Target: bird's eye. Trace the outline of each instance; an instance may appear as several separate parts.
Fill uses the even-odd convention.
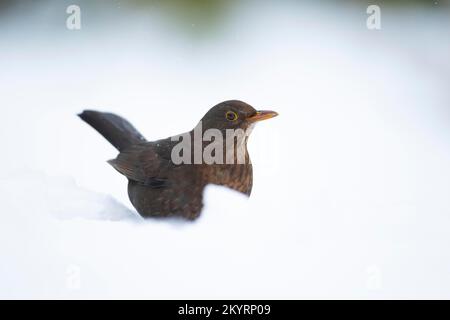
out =
[[[232,111],[228,111],[226,114],[226,119],[230,121],[234,121],[238,119],[238,117],[237,113]]]

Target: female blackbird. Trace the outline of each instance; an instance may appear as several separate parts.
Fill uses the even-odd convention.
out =
[[[258,111],[242,101],[232,100],[220,103],[209,110],[194,129],[184,134],[152,142],[147,141],[128,121],[114,114],[87,110],[79,114],[80,118],[89,124],[120,151],[116,159],[108,161],[113,167],[128,179],[128,194],[131,202],[142,217],[162,217],[178,215],[191,220],[198,217],[202,208],[202,193],[207,184],[223,185],[250,196],[252,186],[252,166],[247,149],[247,138],[255,122],[277,116],[275,111]]]

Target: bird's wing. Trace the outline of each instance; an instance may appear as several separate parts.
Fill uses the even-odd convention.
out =
[[[151,187],[158,188],[165,187],[168,181],[166,175],[171,162],[167,158],[155,144],[151,143],[142,143],[144,144],[135,145],[121,152],[116,159],[108,161],[114,168],[129,179],[133,180]]]

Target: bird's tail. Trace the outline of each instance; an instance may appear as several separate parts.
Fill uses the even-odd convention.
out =
[[[77,115],[96,130],[114,146],[120,151],[130,146],[147,140],[126,120],[118,115],[89,110],[85,110],[81,114]]]

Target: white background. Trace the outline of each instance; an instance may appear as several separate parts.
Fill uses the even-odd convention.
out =
[[[138,9],[81,4],[83,29],[71,32],[65,28],[66,4],[43,3],[29,11],[17,6],[0,15],[0,97],[1,101],[0,214],[0,298],[437,298],[450,298],[450,188],[449,107],[450,53],[448,7],[439,9],[390,7],[382,8],[382,30],[367,30],[365,5],[317,6],[293,3],[232,5],[214,31],[196,34],[203,21],[178,22],[170,13],[158,8]],[[205,193],[206,206],[201,218],[191,224],[180,221],[140,221],[127,199],[126,180],[104,161],[116,157],[116,150],[75,115],[86,108],[112,111],[127,117],[150,141],[190,130],[210,107],[227,99],[240,99],[260,109],[275,109],[281,116],[258,125],[250,138],[250,150],[254,167],[254,189],[250,200],[224,188],[210,186]]]

